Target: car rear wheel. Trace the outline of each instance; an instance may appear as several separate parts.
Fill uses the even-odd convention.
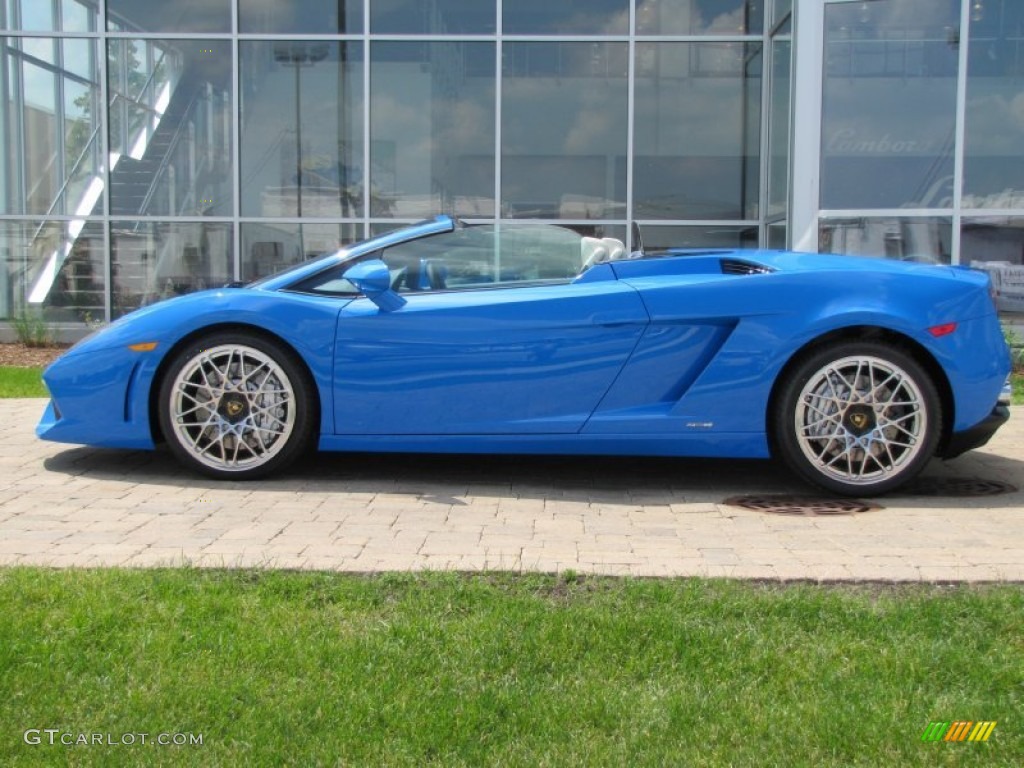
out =
[[[209,476],[222,479],[254,479],[284,468],[310,446],[314,433],[316,394],[307,374],[291,352],[269,339],[245,332],[223,332],[201,338],[180,351],[172,361],[163,380],[159,396],[160,422],[171,451],[186,465]]]
[[[917,475],[933,456],[942,430],[940,400],[934,383],[920,364],[897,347],[879,342],[846,342],[818,351],[799,363],[783,384],[773,421],[775,442],[783,460],[801,477],[826,489],[848,495],[871,496],[891,491]]]

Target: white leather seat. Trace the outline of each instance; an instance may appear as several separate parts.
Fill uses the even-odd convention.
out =
[[[590,237],[581,237],[581,271],[584,271],[594,265],[608,261],[610,257],[610,252],[604,240]]]
[[[628,257],[627,256],[624,244],[620,240],[613,238],[603,238],[601,242],[605,245],[609,253],[608,260],[612,261]]]

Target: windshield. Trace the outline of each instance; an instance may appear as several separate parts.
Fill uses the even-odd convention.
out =
[[[483,289],[569,282],[596,263],[624,257],[623,243],[616,239],[583,236],[568,228],[549,224],[504,222],[460,227],[450,231],[396,243],[345,261],[294,286],[295,290],[332,295],[353,295],[359,292],[343,275],[355,263],[365,257],[383,260],[390,271],[392,290],[400,293]]]
[[[451,231],[462,223],[444,215],[389,232],[361,242],[346,246],[333,253],[308,261],[304,261],[250,283],[248,287],[274,290],[288,287],[330,268],[333,265],[353,260],[361,256],[404,241],[417,239],[427,235]]]

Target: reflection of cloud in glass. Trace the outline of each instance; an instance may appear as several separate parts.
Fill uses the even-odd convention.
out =
[[[727,34],[748,33],[746,20],[744,0],[729,0],[727,4],[733,6],[732,10],[724,10],[718,13],[708,11],[695,0],[645,0],[637,6],[637,30],[639,34]],[[751,29],[750,33],[759,33],[758,29]]]
[[[492,215],[494,210],[493,179],[494,124],[493,91],[490,87],[468,89],[454,98],[430,97],[431,87],[424,87],[418,68],[411,73],[404,67],[392,68],[388,76],[378,73],[372,106],[374,144],[371,150],[371,178],[375,200],[372,215],[427,215],[443,210],[453,210],[463,215]]]
[[[959,27],[959,10],[960,0],[869,0],[869,2],[832,4],[828,9],[827,21],[830,29],[852,26],[873,28],[878,34],[901,30],[908,33],[913,40],[913,30],[930,30],[947,25]]]
[[[967,107],[967,141],[971,155],[1008,155],[1019,157],[1024,150],[1024,94],[1011,84],[1004,85],[1003,92],[976,93],[980,88],[973,84],[969,87],[970,98]]]
[[[564,150],[567,154],[587,154],[607,150],[615,143],[615,135],[624,120],[625,103],[614,103],[607,93],[597,93],[589,88],[580,94],[582,103],[574,111],[571,124],[567,132],[563,146]]]
[[[51,3],[47,2],[40,2],[36,0],[32,2],[25,2],[21,3],[21,8],[22,20],[21,29],[25,30],[40,31],[46,31],[55,29]]]
[[[618,35],[627,34],[629,29],[629,10],[616,14],[611,14],[605,22],[600,27],[599,34],[612,35]]]
[[[628,0],[575,0],[571,2],[552,2],[548,0],[518,0],[514,3],[506,0],[503,9],[504,20],[503,27],[506,34],[603,34],[626,35],[629,30]]]
[[[625,84],[616,80],[616,86],[595,88],[592,81],[566,79],[560,82],[532,78],[506,81],[506,125],[511,120],[515,133],[507,137],[506,146],[513,144],[517,152],[546,149],[551,153],[576,155],[617,154],[625,150]],[[524,109],[532,118],[524,119]]]

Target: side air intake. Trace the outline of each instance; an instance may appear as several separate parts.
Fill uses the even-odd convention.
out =
[[[721,269],[723,274],[732,275],[743,275],[766,274],[774,272],[775,270],[766,266],[738,259],[721,259]]]

